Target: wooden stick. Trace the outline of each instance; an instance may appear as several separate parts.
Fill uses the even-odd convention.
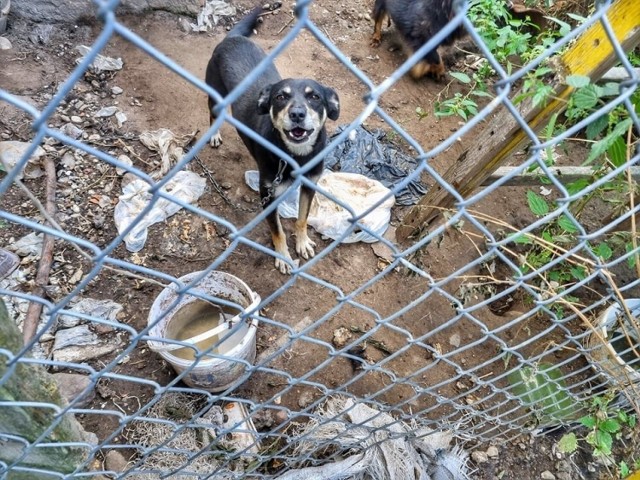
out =
[[[43,241],[42,251],[32,295],[42,298],[46,296],[46,287],[48,283],[53,257],[55,237],[45,234]],[[44,160],[44,164],[46,176],[46,211],[54,219],[56,210],[55,199],[56,201],[56,173],[54,159],[47,155]],[[29,306],[25,318],[23,328],[23,336],[25,344],[33,338],[36,332],[43,306],[40,302],[32,301]]]
[[[594,173],[594,169],[590,167],[554,167],[549,168],[552,172],[557,180],[564,185],[574,182],[581,179],[588,179],[593,177]],[[548,178],[542,170],[538,169],[532,172],[526,172],[513,176],[500,185],[502,186],[526,186],[549,185]],[[481,186],[488,186],[510,175],[515,171],[517,167],[500,167],[481,182]],[[640,182],[640,167],[628,167],[631,178]]]

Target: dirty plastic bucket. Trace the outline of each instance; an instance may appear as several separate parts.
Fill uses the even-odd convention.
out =
[[[226,339],[219,345],[223,358],[206,355],[196,360],[190,360],[179,357],[172,352],[163,350],[172,343],[155,340],[148,340],[149,347],[163,357],[179,374],[192,367],[181,379],[188,385],[214,392],[226,390],[246,372],[246,365],[243,361],[253,364],[256,356],[256,335],[258,320],[254,318],[248,318],[233,327],[233,334],[228,329],[225,335]],[[205,300],[186,293],[175,306],[159,321],[160,316],[178,299],[177,284],[172,284],[161,292],[152,304],[148,317],[148,325],[157,322],[150,330],[148,335],[157,339],[176,339],[171,334],[185,325],[176,325],[177,322],[187,323],[188,319],[176,314],[186,306]],[[260,297],[238,278],[225,272],[213,271],[199,281],[198,285],[189,290],[226,300],[241,305],[243,314],[249,306],[259,303]],[[188,284],[203,272],[194,272],[180,278],[181,282]]]

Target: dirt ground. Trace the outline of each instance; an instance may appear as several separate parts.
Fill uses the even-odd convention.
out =
[[[457,377],[456,368],[437,361],[433,354],[446,354],[460,345],[475,345],[449,358],[482,378],[505,372],[505,361],[495,340],[484,339],[480,325],[463,317],[457,319],[452,299],[462,282],[485,275],[481,267],[465,269],[483,250],[483,240],[471,236],[472,229],[452,230],[413,260],[438,282],[458,272],[435,291],[428,280],[399,268],[368,284],[386,265],[369,244],[348,244],[335,247],[309,273],[326,284],[301,277],[282,293],[278,291],[289,279],[274,270],[272,258],[243,243],[218,268],[245,280],[264,300],[279,292],[262,314],[274,322],[261,324],[258,333],[258,355],[287,333],[280,325],[294,326],[308,317],[316,321],[307,333],[311,340],[298,340],[269,366],[287,374],[257,373],[233,394],[259,403],[281,395],[282,405],[296,412],[322,396],[319,385],[366,397],[426,415],[430,420],[458,419],[455,409],[438,398],[455,398],[465,406],[482,397],[481,409],[500,403],[486,388],[472,389],[471,377]],[[66,105],[73,111],[73,100],[92,93],[101,105],[117,104],[129,119],[120,127],[111,118],[91,127],[102,134],[91,145],[117,156],[126,152],[125,144],[135,149],[134,166],[156,161],[135,140],[142,131],[168,128],[180,135],[208,129],[206,94],[122,37],[113,36],[103,54],[124,59],[124,68],[112,76],[80,79]],[[29,41],[29,28],[8,31],[15,48],[0,53],[0,87],[41,109],[67,78],[74,65],[76,44],[89,44],[100,33],[100,25],[55,26],[46,43]],[[222,225],[182,210],[163,225],[151,227],[145,249],[134,255],[120,245],[112,256],[178,277],[205,268],[229,248],[228,230]],[[368,45],[372,29],[368,1],[319,0],[311,5],[310,15],[315,24],[374,85],[384,80],[405,59],[389,31],[376,51]],[[232,127],[224,125],[221,149],[204,148],[192,170],[208,176],[207,190],[197,205],[237,226],[248,224],[260,207],[257,197],[244,183],[244,172],[255,166]],[[59,205],[67,231],[103,248],[116,236],[112,210],[120,190],[120,176],[87,157],[72,167],[70,177],[84,177],[80,191],[66,192]],[[309,33],[304,31],[275,61],[283,77],[313,77],[340,92],[341,119],[328,125],[329,131],[352,121],[362,112],[368,88]],[[405,77],[382,96],[381,107],[425,149],[438,145],[460,126],[457,118],[417,117],[416,108],[432,113],[434,103],[447,87],[451,96],[460,86],[427,80],[415,82]],[[126,27],[200,79],[213,48],[225,34],[222,25],[209,34],[185,34],[179,27],[178,17],[162,12],[120,19]],[[500,444],[500,456],[476,467],[473,478],[534,479],[546,471],[555,472],[559,458],[553,450],[557,435]],[[125,306],[122,321],[138,331],[146,326],[148,309],[161,287],[104,271],[82,293],[88,297],[113,299]],[[373,338],[392,351],[406,349],[402,355],[388,363],[381,348],[367,347],[366,360],[412,382],[395,382],[378,368],[359,375],[349,358],[329,356],[334,330],[347,326],[363,332],[376,328]],[[115,379],[102,379],[91,409],[115,408],[131,414],[153,396],[153,389],[146,384]],[[487,195],[476,209],[517,227],[532,222],[522,188],[502,187]],[[167,384],[174,375],[172,369],[141,344],[112,372]],[[53,275],[59,288],[50,295],[56,301],[74,286],[68,281],[79,268],[86,274],[91,265],[61,240]],[[274,49],[291,27],[291,2],[286,2],[276,14],[265,16],[254,40],[266,50]],[[514,295],[506,307],[482,308],[473,313],[492,330],[509,323],[529,309],[521,296]],[[4,139],[30,140],[30,119],[9,105],[0,101],[0,132]],[[517,344],[547,326],[533,317],[498,335],[507,344]],[[104,439],[117,429],[119,419],[113,416],[83,414],[84,427]],[[2,208],[28,218],[36,213],[23,194],[13,187],[2,201]],[[464,137],[432,163],[442,173],[474,139]],[[29,232],[28,228],[11,224],[0,229],[0,246]],[[263,222],[252,230],[249,239],[263,245],[271,245],[267,226]],[[573,458],[577,465],[571,478],[598,478],[586,468],[587,459]],[[385,326],[378,326],[376,314],[385,319],[423,296],[428,296]],[[463,69],[464,55],[453,49],[447,61]],[[374,114],[365,120],[367,128],[389,128]],[[355,292],[352,302],[331,313],[342,296]],[[43,181],[29,179],[26,184],[37,194],[43,193]],[[407,211],[406,207],[395,207],[391,218],[394,226]],[[319,253],[331,244],[313,232]],[[59,111],[48,122],[56,128],[62,124]],[[470,449],[488,447],[488,442],[467,442]],[[416,395],[416,388],[437,390],[437,394]],[[544,350],[547,345],[530,345],[530,354]],[[94,369],[109,364],[109,356],[95,363]],[[305,382],[290,387],[291,379],[305,378]],[[243,11],[252,5],[241,1],[236,5]],[[408,347],[409,335],[421,341]],[[122,94],[112,95],[112,87],[122,88]],[[74,203],[80,207],[80,215],[71,208]],[[291,232],[292,222],[285,221],[285,228]],[[59,178],[67,175],[59,164]]]

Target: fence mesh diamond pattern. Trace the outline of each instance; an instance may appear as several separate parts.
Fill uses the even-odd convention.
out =
[[[232,127],[267,143],[230,116],[226,109],[264,73],[260,65],[224,99],[202,80],[210,50],[200,52],[198,71],[156,47],[116,2],[95,2],[90,11],[96,22],[86,50],[63,53],[75,61],[37,103],[0,73],[0,157],[0,296],[7,310],[0,310],[0,470],[6,478],[341,478],[367,474],[377,478],[434,478],[440,452],[449,451],[448,471],[464,479],[465,455],[454,443],[506,441],[574,426],[593,398],[605,396],[622,409],[636,409],[637,358],[638,243],[636,238],[639,76],[629,59],[637,44],[640,7],[632,1],[599,2],[586,18],[556,25],[563,33],[506,67],[472,13],[477,2],[455,2],[449,23],[415,53],[396,53],[373,49],[367,60],[351,55],[341,33],[324,28],[324,3],[301,0],[294,5],[270,5],[253,38],[279,66],[288,59],[290,72],[314,64],[316,79],[336,89],[343,102],[340,123],[327,122],[329,143],[309,164],[300,165],[284,154],[294,177],[288,191],[307,185],[318,191],[309,221],[317,244],[315,257],[294,262],[290,276],[273,269],[274,256],[258,195],[246,187],[242,170],[256,168]],[[140,103],[150,76],[168,74],[203,108],[199,134],[166,122],[142,133],[146,107]],[[469,34],[460,42],[471,50],[441,83],[406,75],[419,60],[460,26]],[[202,331],[182,331],[193,321],[220,321],[220,331],[193,350],[183,341]],[[246,9],[219,2],[206,3],[233,9],[220,14],[210,47],[223,38],[225,25],[241,18]],[[446,98],[469,102],[462,119],[425,111],[455,105]],[[331,170],[315,185],[303,175],[322,160]],[[218,118],[205,130],[206,95],[218,100]],[[120,78],[145,80],[128,100],[117,85]],[[293,195],[282,195],[268,208],[286,212]],[[421,97],[401,99],[394,91],[408,83]],[[268,39],[261,33],[275,17],[284,25]],[[180,102],[186,94],[167,90],[163,103]],[[618,63],[623,76],[610,81],[601,77]],[[209,139],[220,130],[226,143],[210,149]],[[352,197],[337,189],[338,182],[347,180]],[[125,48],[133,62],[112,58]],[[340,73],[322,78],[322,64]],[[112,460],[117,453],[127,460],[116,469]],[[479,81],[481,70],[491,71],[490,80]],[[369,31],[358,42],[369,44]]]

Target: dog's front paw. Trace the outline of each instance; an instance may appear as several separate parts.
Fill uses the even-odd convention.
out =
[[[373,34],[370,41],[370,47],[374,48],[378,48],[380,46],[381,42],[381,36],[379,35]]]
[[[299,256],[305,259],[312,258],[315,254],[314,247],[316,247],[316,243],[309,238],[305,232],[304,234],[296,236],[296,251]]]
[[[216,132],[211,138],[209,142],[210,146],[214,148],[218,148],[222,143],[222,138],[220,132]]]
[[[299,260],[294,261],[289,255],[288,257],[288,261],[283,260],[279,258],[275,258],[275,266],[282,274],[289,275],[291,274],[293,266],[297,267],[299,264]]]

